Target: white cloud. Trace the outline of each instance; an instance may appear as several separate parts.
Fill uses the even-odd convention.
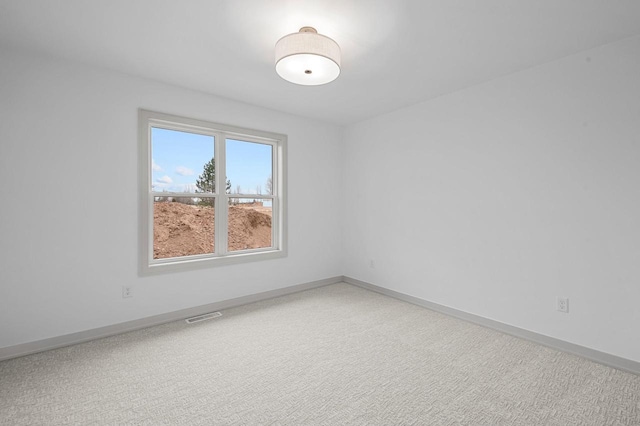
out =
[[[163,170],[152,158],[152,170],[155,171],[161,171]]]
[[[156,179],[156,182],[167,184],[171,184],[173,181],[170,177],[165,175],[166,176],[164,176],[160,178]]]
[[[190,176],[194,174],[193,170],[183,166],[178,166],[176,169],[176,173],[182,176]]]

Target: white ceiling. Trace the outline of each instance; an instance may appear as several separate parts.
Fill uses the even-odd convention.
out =
[[[348,124],[588,49],[640,34],[640,1],[632,0],[283,0],[0,0],[0,44],[12,48],[30,50],[169,83],[261,106],[338,124]],[[336,81],[324,86],[297,86],[280,79],[274,69],[274,45],[279,38],[307,25],[336,40],[342,48],[342,73]]]

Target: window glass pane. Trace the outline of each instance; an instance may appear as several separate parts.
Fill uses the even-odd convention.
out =
[[[215,175],[214,156],[214,137],[181,131],[151,127],[152,186],[151,190],[155,192],[184,192],[188,193],[203,192],[210,193],[215,192],[214,179]]]
[[[272,152],[273,148],[271,145],[230,139],[226,139],[226,171],[231,194],[255,194],[272,195]]]
[[[194,255],[214,253],[214,198],[182,197],[171,197],[155,196],[153,206],[153,259],[171,258]]]
[[[249,249],[268,248],[272,246],[272,213],[271,200],[265,200],[245,198],[230,198],[229,202],[228,229],[228,251],[236,251]]]

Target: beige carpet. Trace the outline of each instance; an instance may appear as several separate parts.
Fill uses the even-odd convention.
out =
[[[449,317],[346,284],[338,284],[225,311],[223,317],[189,326],[182,321],[0,363],[0,425],[15,425],[365,425],[640,425],[640,377],[601,365]]]

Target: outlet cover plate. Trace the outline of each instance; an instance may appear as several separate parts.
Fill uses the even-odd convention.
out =
[[[125,298],[129,298],[133,297],[133,287],[131,286],[122,286],[122,297]]]
[[[557,300],[557,311],[565,313],[569,313],[569,299],[567,298],[558,297]]]

